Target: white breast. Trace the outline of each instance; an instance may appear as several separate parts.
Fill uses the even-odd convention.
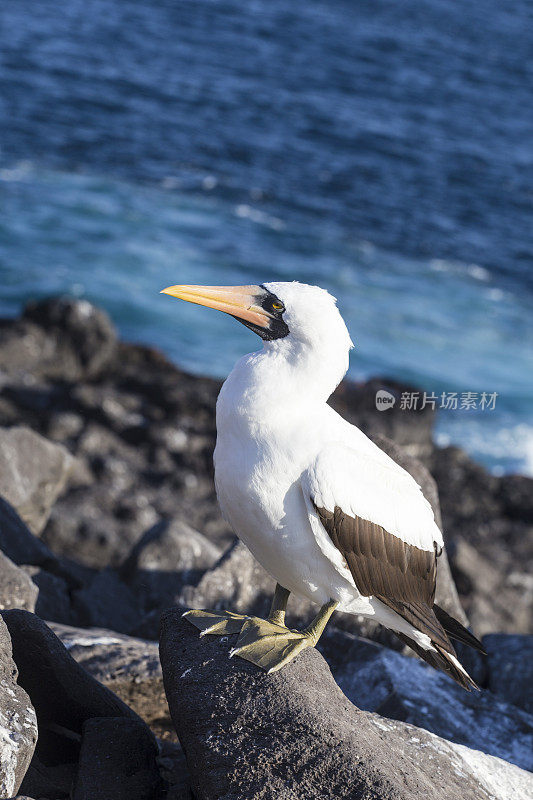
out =
[[[315,418],[311,408],[303,419],[300,409],[295,415],[288,409],[269,423],[263,415],[260,422],[236,404],[231,404],[231,393],[221,392],[217,408],[217,442],[214,455],[216,492],[223,515],[238,536],[272,577],[292,592],[321,604],[333,597],[340,599],[353,599],[354,587],[351,576],[341,574],[319,547],[311,527],[300,481],[303,473],[314,460],[328,432],[330,408],[323,406],[316,412],[320,418]]]

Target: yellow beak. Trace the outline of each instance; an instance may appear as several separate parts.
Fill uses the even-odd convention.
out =
[[[209,286],[178,285],[168,287],[160,292],[186,301],[222,311],[235,317],[251,327],[268,328],[273,317],[260,306],[261,296],[265,294],[264,289],[257,285],[243,286]]]

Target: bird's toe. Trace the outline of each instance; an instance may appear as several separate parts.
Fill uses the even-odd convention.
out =
[[[252,663],[269,673],[277,671],[291,661],[305,648],[312,645],[310,637],[305,634],[256,617],[250,617],[242,627],[236,646],[230,652],[230,658],[235,655]]]
[[[200,630],[200,637],[208,634],[225,635],[239,633],[244,624],[248,618],[247,616],[224,610],[219,611],[205,610],[190,610],[181,615],[185,618]]]

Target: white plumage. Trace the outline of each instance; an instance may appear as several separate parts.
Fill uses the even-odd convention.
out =
[[[361,595],[344,553],[335,544],[316,509],[332,513],[337,509],[357,520],[367,520],[386,531],[388,545],[402,543],[434,557],[444,544],[430,505],[415,480],[354,426],[337,414],[326,402],[347,371],[351,340],[334,298],[320,288],[296,283],[269,283],[259,287],[172,287],[166,292],[231,313],[265,338],[262,349],[240,359],[223,385],[217,403],[217,442],[214,456],[216,492],[223,515],[254,556],[281,586],[322,606],[336,600],[340,611],[368,616],[408,638],[425,651],[437,652],[429,634],[377,597]],[[445,657],[468,679],[449,646],[452,655]]]
[[[287,337],[264,342],[262,350],[245,356],[238,362],[223,385],[217,403],[217,441],[214,456],[217,497],[225,519],[266,570],[281,584],[292,592],[321,605],[331,599],[339,600],[339,610],[373,617],[379,622],[414,637],[427,648],[431,641],[376,599],[359,596],[351,573],[308,502],[304,489],[321,504],[332,510],[335,505],[377,523],[408,542],[432,552],[435,540],[442,547],[442,536],[429,505],[415,480],[354,426],[337,414],[326,402],[346,372],[352,341],[332,296],[321,288],[294,283],[267,283],[263,286],[282,300],[286,309],[284,317],[290,332]]]

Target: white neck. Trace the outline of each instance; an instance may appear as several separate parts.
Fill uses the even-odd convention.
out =
[[[289,337],[265,343],[262,350],[246,356],[237,363],[222,388],[217,406],[217,414],[245,416],[249,419],[261,420],[300,409],[304,410],[306,406],[324,404],[342,379],[348,367],[348,348],[339,348],[338,341],[332,342],[324,341],[312,346]]]

